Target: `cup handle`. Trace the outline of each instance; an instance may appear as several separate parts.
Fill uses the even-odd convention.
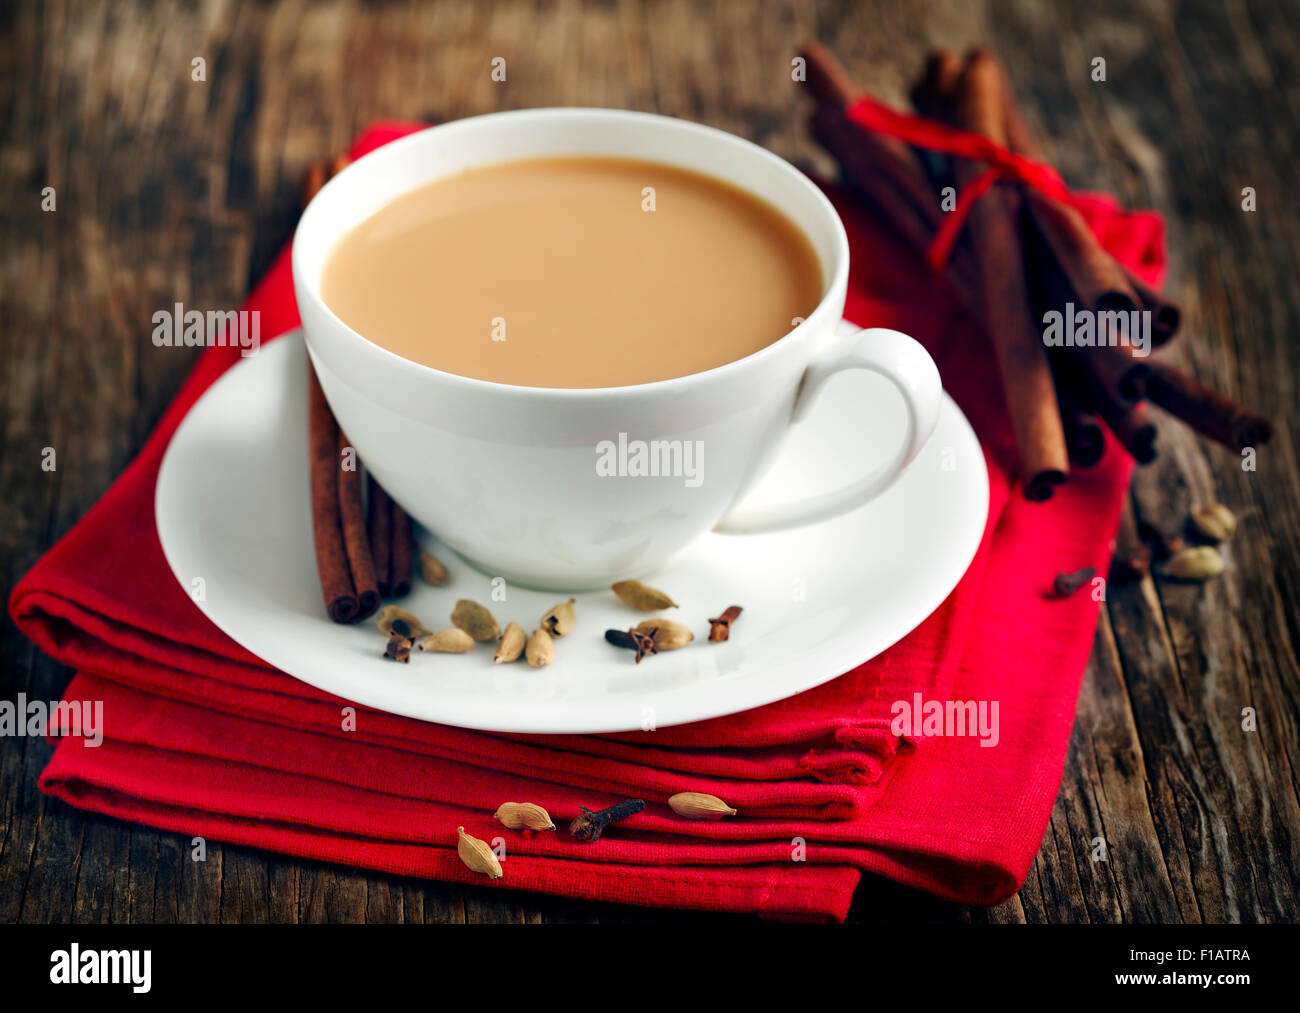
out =
[[[760,507],[747,507],[742,503],[732,509],[713,529],[722,534],[746,534],[773,531],[824,520],[864,504],[888,488],[919,453],[936,426],[943,391],[937,367],[922,345],[902,332],[881,328],[853,328],[849,344],[827,361],[815,363],[806,370],[790,423],[797,423],[805,417],[815,397],[830,377],[847,369],[866,369],[888,378],[902,394],[908,417],[908,432],[898,452],[885,468],[836,490],[792,501]]]

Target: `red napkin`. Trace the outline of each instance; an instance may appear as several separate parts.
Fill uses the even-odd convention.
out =
[[[795,919],[843,919],[862,871],[876,872],[965,903],[994,904],[1016,891],[1036,853],[1057,791],[1080,678],[1091,644],[1098,606],[1085,591],[1062,600],[1046,594],[1056,571],[1106,565],[1131,465],[1114,449],[1097,468],[1077,475],[1047,504],[1029,504],[1009,488],[1015,457],[985,341],[918,259],[848,197],[831,190],[849,230],[853,265],[848,316],[859,323],[896,327],[924,341],[985,446],[991,486],[990,517],[981,549],[965,577],[937,612],[896,647],[833,682],[781,702],[729,717],[647,733],[600,736],[507,736],[432,725],[358,707],[356,731],[341,730],[340,701],[267,666],[211,626],[175,580],[163,559],[153,519],[154,482],[169,437],[201,392],[239,358],[235,349],[209,348],[138,458],[90,512],[15,587],[9,605],[16,622],[43,650],[79,669],[64,699],[103,702],[104,743],[60,737],[41,789],[80,807],[184,833],[405,874],[486,884],[455,856],[456,828],[507,845],[503,886],[627,903],[744,911]],[[891,704],[919,693],[926,699],[998,702],[999,744],[984,748],[974,737],[901,737],[890,731]],[[1156,285],[1164,265],[1163,223],[1152,213],[1126,214],[1107,199],[1089,216],[1105,246]],[[262,311],[262,335],[275,335],[298,324],[286,252],[257,287],[245,307]],[[649,807],[594,845],[577,845],[562,829],[582,804],[593,808],[627,796],[646,797]],[[742,813],[721,822],[684,822],[665,807],[666,796],[687,789],[721,795]],[[492,821],[498,804],[510,800],[542,803],[562,827],[560,833],[515,834]],[[388,123],[371,128],[354,146],[354,158],[416,128]]]

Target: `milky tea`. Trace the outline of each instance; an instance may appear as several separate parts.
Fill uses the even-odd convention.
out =
[[[556,388],[597,388],[647,383],[707,370],[750,355],[782,337],[815,308],[824,293],[820,262],[806,237],[786,216],[757,197],[712,177],[652,162],[593,156],[519,160],[476,168],[440,179],[397,198],[342,237],[328,259],[321,284],[324,303],[360,335],[397,355],[453,374],[514,385]]]

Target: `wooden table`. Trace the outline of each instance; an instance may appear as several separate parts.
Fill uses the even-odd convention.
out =
[[[841,54],[860,83],[898,103],[928,46],[991,42],[1005,57],[1029,115],[1063,174],[1169,216],[1173,291],[1188,315],[1179,353],[1198,374],[1282,423],[1254,473],[1243,472],[1234,455],[1165,424],[1160,462],[1136,476],[1124,522],[1177,523],[1192,505],[1217,498],[1244,517],[1224,576],[1204,588],[1155,582],[1110,590],[1084,685],[1060,796],[1038,858],[1020,895],[991,911],[954,906],[877,880],[863,884],[853,911],[859,921],[1294,921],[1300,856],[1300,618],[1300,488],[1293,415],[1300,369],[1300,216],[1294,195],[1300,154],[1300,16],[1283,4],[1100,0],[1031,4],[899,1],[798,4],[446,2],[368,7],[339,0],[274,6],[220,3],[177,9],[125,3],[26,5],[0,13],[5,132],[0,150],[0,349],[4,394],[0,418],[0,573],[7,588],[92,505],[134,455],[193,363],[194,351],[154,349],[149,318],[159,306],[235,307],[292,231],[302,170],[377,118],[447,119],[517,106],[598,105],[657,111],[732,130],[800,163],[830,167],[806,136],[789,62],[799,41],[817,36]],[[42,740],[0,739],[0,921],[677,921],[711,916],[621,908],[373,875],[234,847],[213,846],[206,865],[192,864],[182,837],[87,815],[41,796],[35,782],[51,751]],[[57,699],[71,672],[38,653],[5,618],[0,694]],[[58,472],[40,470],[44,446],[58,448]],[[506,83],[490,79],[494,56],[507,59]],[[1106,838],[1108,861],[1091,861],[1094,837]],[[1255,188],[1258,211],[1242,211],[1242,187]],[[41,210],[43,187],[56,188],[57,211]],[[1106,82],[1089,80],[1096,56],[1106,58]],[[1242,731],[1242,708],[1256,710],[1258,731]],[[194,59],[206,60],[204,81],[191,80]]]

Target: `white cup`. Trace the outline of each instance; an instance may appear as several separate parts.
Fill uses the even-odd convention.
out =
[[[850,255],[843,226],[829,201],[801,172],[763,148],[724,132],[678,119],[625,111],[557,108],[504,112],[454,121],[397,140],[351,165],[328,183],[306,209],[294,240],[292,270],[307,346],[326,398],[367,469],[415,519],[488,574],[541,589],[582,590],[652,573],[704,532],[753,533],[816,522],[865,503],[891,484],[925,444],[936,423],[942,389],[935,364],[917,341],[893,330],[871,329],[846,336],[841,327]],[[779,209],[804,231],[821,262],[824,295],[814,311],[788,334],[753,354],[707,371],[641,385],[592,389],[529,388],[463,377],[411,362],[374,344],[342,322],[320,298],[322,271],[336,243],[346,232],[401,194],[453,172],[507,160],[576,154],[637,158],[699,171],[749,191]],[[870,369],[894,382],[906,408],[893,432],[863,432],[864,445],[884,440],[899,446],[889,466],[835,490],[765,507],[745,507],[743,497],[773,462],[787,428],[797,423],[828,377],[847,369]],[[657,476],[635,475],[638,441],[660,462]],[[429,327],[436,333],[437,309],[429,308]]]

